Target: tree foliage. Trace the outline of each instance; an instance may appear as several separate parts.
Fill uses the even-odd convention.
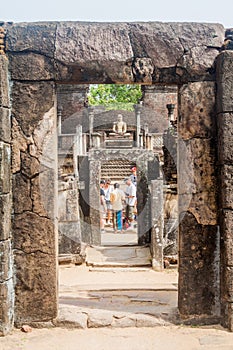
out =
[[[114,109],[133,110],[133,105],[138,103],[142,95],[141,89],[141,85],[132,85],[126,84],[122,85],[110,84],[101,84],[97,85],[91,85],[89,90],[88,99],[89,105],[95,106],[96,105],[104,105],[108,109]]]

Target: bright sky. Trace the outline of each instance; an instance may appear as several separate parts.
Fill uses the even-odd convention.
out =
[[[233,28],[233,0],[135,0],[41,0],[2,0],[0,8],[0,20],[4,21],[23,22],[48,21],[79,21],[112,22],[116,21],[129,22],[137,21],[188,22],[198,22],[219,23],[223,24],[225,28]]]

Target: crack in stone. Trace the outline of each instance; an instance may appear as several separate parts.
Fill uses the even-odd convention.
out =
[[[45,252],[39,249],[30,251],[31,252],[27,252],[21,248],[14,248],[13,251],[17,253],[18,252],[22,253],[26,255],[36,254],[39,253],[50,256],[54,256],[56,255],[51,253]]]
[[[12,280],[13,279],[13,275],[12,277],[10,277],[7,279],[3,281],[0,281],[0,285],[2,285]]]

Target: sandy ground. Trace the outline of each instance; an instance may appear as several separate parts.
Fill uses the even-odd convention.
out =
[[[219,326],[195,327],[169,325],[167,326],[157,326],[153,328],[97,328],[75,329],[56,328],[44,329],[32,329],[32,332],[26,333],[16,329],[10,334],[5,337],[0,338],[0,350],[110,350],[198,350],[233,350],[233,334],[224,329]],[[117,286],[126,284],[137,285],[137,287],[148,285],[176,284],[178,275],[176,270],[173,269],[162,272],[156,272],[150,269],[138,269],[138,271],[128,269],[112,269],[105,271],[91,270],[85,266],[76,267],[72,266],[66,267],[64,266],[60,268],[59,278],[60,284],[60,294],[63,289],[76,287],[80,288],[88,286],[97,287]]]
[[[94,269],[90,268],[84,265],[78,266],[69,265],[71,266],[61,266],[59,270],[59,283],[62,289],[63,286],[87,286],[87,285],[95,287],[100,286],[116,286],[128,284],[135,285],[141,285],[142,287],[148,284],[152,285],[165,284],[174,284],[178,283],[178,274],[177,269],[165,269],[164,272],[160,272],[154,271],[150,268],[146,269],[134,268],[125,268]]]
[[[75,330],[71,330],[59,328],[49,329],[35,329],[30,333],[25,334],[16,329],[12,334],[0,339],[0,349],[4,350],[94,350],[162,350],[166,349],[173,350],[233,350],[233,333],[230,333],[220,327],[210,328],[195,328],[179,326],[171,326],[167,327],[143,328],[108,329],[104,328],[97,329]]]

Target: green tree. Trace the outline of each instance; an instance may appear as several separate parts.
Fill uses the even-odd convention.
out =
[[[97,85],[91,85],[89,90],[88,99],[89,105],[104,105],[108,109],[114,109],[133,110],[133,105],[138,103],[142,95],[141,89],[141,85],[132,85],[126,84],[122,85],[114,84],[101,84]]]

